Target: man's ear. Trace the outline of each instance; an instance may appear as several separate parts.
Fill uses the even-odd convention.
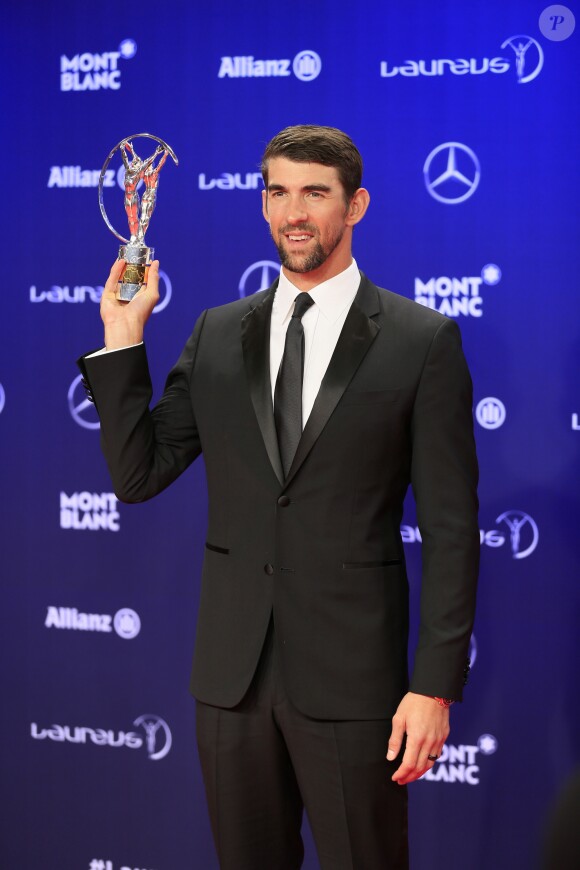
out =
[[[268,203],[267,196],[267,191],[262,189],[262,213],[265,220],[269,223]]]
[[[349,203],[347,213],[346,222],[348,226],[353,226],[362,220],[369,206],[370,200],[370,193],[364,188],[359,188],[354,194]]]

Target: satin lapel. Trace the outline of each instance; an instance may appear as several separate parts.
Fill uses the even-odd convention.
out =
[[[370,316],[378,313],[379,309],[376,289],[363,275],[359,290],[348,314],[312,410],[305,427],[286,481],[286,486],[297,472],[323,430],[348,385],[369,349],[380,329],[379,325]]]
[[[277,281],[255,307],[241,320],[243,356],[252,402],[270,462],[280,483],[284,482],[284,476],[279,451],[272,404],[270,373],[270,323],[272,307]]]

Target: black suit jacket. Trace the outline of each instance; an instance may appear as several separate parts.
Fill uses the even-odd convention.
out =
[[[302,712],[316,718],[349,719],[383,718],[391,715],[407,687],[408,586],[400,530],[403,500],[410,482],[414,489],[422,538],[421,625],[411,690],[460,700],[473,617],[479,548],[471,383],[456,323],[414,302],[376,287],[363,276],[304,431],[287,479],[283,480],[273,416],[269,370],[269,324],[276,283],[270,290],[203,313],[168,379],[160,402],[148,412],[152,392],[144,346],[80,361],[102,422],[102,444],[118,498],[132,503],[148,499],[166,487],[203,451],[209,491],[209,518],[192,680],[193,695],[207,703],[231,708],[241,700],[253,676],[272,612],[288,696]]]

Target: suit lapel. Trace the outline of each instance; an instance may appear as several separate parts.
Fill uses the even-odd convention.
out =
[[[280,483],[285,481],[279,451],[273,411],[270,375],[270,325],[272,306],[277,285],[277,280],[266,294],[261,295],[258,303],[242,320],[242,345],[244,361],[252,402],[270,462]]]
[[[359,289],[345,321],[334,352],[322,382],[312,410],[305,427],[286,481],[286,486],[297,472],[320,435],[359,366],[364,358],[380,329],[379,325],[371,318],[379,312],[378,295],[375,288],[363,274]],[[273,427],[274,439],[277,433]]]

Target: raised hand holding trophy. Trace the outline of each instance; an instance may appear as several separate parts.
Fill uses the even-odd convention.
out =
[[[130,301],[142,287],[146,285],[149,266],[154,257],[154,248],[145,246],[144,239],[156,202],[159,179],[159,173],[169,155],[178,166],[178,159],[169,145],[157,137],[147,133],[142,133],[122,139],[109,154],[101,171],[98,189],[100,210],[107,226],[116,237],[124,243],[119,250],[119,259],[124,259],[126,264],[118,285],[117,298],[122,301]],[[125,194],[124,203],[129,225],[130,238],[128,239],[119,234],[109,221],[103,202],[103,184],[109,163],[119,149],[124,167],[124,184]],[[143,161],[136,153],[132,139],[146,138],[155,140],[158,144],[153,154]],[[142,180],[145,186],[141,201],[137,189]],[[155,160],[162,155],[156,165]]]

